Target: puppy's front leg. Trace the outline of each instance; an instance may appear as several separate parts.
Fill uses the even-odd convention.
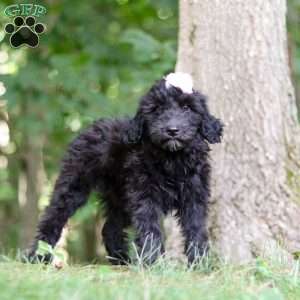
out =
[[[180,222],[185,239],[185,252],[188,258],[188,263],[191,264],[198,262],[208,249],[208,238],[206,224],[206,204],[196,200],[190,199],[185,205],[181,212],[180,217]]]
[[[162,235],[160,225],[160,219],[162,215],[162,212],[159,206],[150,199],[136,198],[130,202],[130,208],[131,220],[134,227],[136,231],[136,236],[135,243],[137,247],[139,258],[146,264],[152,264],[164,250],[162,240]]]

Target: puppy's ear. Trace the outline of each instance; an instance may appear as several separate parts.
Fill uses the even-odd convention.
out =
[[[224,126],[222,122],[218,119],[208,113],[203,119],[201,127],[201,131],[202,135],[210,144],[219,143],[221,142],[221,138],[223,133],[223,128]]]
[[[130,120],[128,126],[123,134],[122,138],[124,143],[127,144],[132,144],[140,142],[142,138],[143,132],[144,122],[142,117],[140,113],[137,113],[137,114],[134,118]]]
[[[211,115],[207,106],[207,98],[202,94],[198,92],[194,92],[194,97],[195,95],[201,107],[200,112],[201,110],[201,114],[202,120],[200,126],[200,132],[204,139],[206,139],[210,144],[219,143],[221,142],[221,140],[223,132],[223,128],[224,126],[221,120]]]

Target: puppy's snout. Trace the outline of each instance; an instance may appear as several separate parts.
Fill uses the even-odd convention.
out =
[[[179,132],[179,129],[175,126],[171,126],[167,128],[167,132],[169,136],[175,137]]]

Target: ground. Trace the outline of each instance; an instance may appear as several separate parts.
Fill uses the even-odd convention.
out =
[[[300,299],[300,288],[299,261],[295,261],[292,266],[286,267],[283,263],[260,258],[250,264],[242,266],[234,266],[229,264],[221,263],[213,267],[206,263],[194,270],[188,269],[181,265],[175,265],[168,262],[160,262],[150,269],[144,269],[139,266],[114,267],[105,265],[71,266],[66,266],[62,269],[58,270],[51,266],[25,264],[3,257],[0,263],[0,300],[34,300],[38,299],[57,300],[64,299],[68,300],[119,299],[139,300],[144,299],[180,299],[185,300],[190,299],[194,300],[203,299],[208,300],[213,299],[232,300],[236,299],[247,300],[271,300]]]

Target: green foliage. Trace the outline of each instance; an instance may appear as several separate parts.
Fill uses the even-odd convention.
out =
[[[293,75],[293,80],[296,92],[298,111],[298,115],[300,119],[300,0],[288,0],[288,13],[287,17],[288,35],[289,39],[288,41],[289,45],[289,49],[291,68]]]
[[[292,42],[293,50],[294,69],[297,76],[300,77],[300,30],[299,26],[300,18],[300,1],[298,0],[288,0],[288,27],[290,38],[290,42]]]
[[[174,68],[176,48],[177,25],[177,4],[170,1],[164,4],[154,1],[93,1],[85,2],[77,0],[72,2],[71,7],[69,1],[49,2],[47,6],[48,14],[40,20],[47,25],[47,32],[41,37],[40,46],[36,49],[8,49],[7,44],[3,44],[3,49],[8,52],[9,58],[7,62],[15,64],[15,71],[4,78],[5,85],[7,90],[5,97],[8,101],[8,107],[14,131],[26,130],[40,138],[40,134],[46,134],[50,145],[44,150],[57,160],[57,153],[51,153],[56,144],[63,145],[73,136],[72,131],[77,131],[98,117],[132,114],[139,97],[149,87],[149,83],[161,77],[166,71]],[[20,59],[13,58],[18,51]],[[3,23],[9,20],[3,19]],[[22,133],[19,137],[22,141]]]

